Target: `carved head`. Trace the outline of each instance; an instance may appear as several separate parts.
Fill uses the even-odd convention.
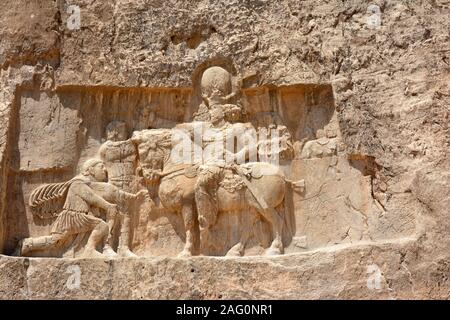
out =
[[[81,172],[83,175],[91,177],[94,181],[101,182],[106,182],[107,180],[107,173],[106,168],[102,160],[95,158],[87,160],[82,167]]]
[[[139,171],[146,182],[151,183],[157,182],[161,176],[157,174],[162,172],[165,162],[170,155],[171,145],[171,131],[167,129],[150,129],[134,133],[132,138],[138,145],[138,149],[140,160]]]
[[[121,121],[113,121],[108,124],[106,128],[106,132],[107,140],[114,141],[122,141],[126,140],[128,136],[125,122]]]
[[[209,68],[205,70],[202,76],[201,83],[201,91],[203,96],[206,97],[210,104],[221,103],[223,98],[231,94],[232,88],[231,77],[230,73],[226,70],[218,66],[214,66]]]
[[[224,121],[225,115],[224,111],[223,111],[222,107],[218,106],[214,107],[210,110],[210,120],[213,125],[220,125],[220,123]]]
[[[161,171],[160,166],[156,165],[152,163],[142,163],[139,168],[140,169],[140,173],[144,179],[147,183],[158,183],[160,179],[160,175],[158,173],[162,172]]]

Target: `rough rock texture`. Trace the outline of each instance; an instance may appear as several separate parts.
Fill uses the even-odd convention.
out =
[[[22,192],[29,193],[31,185],[73,177],[79,162],[100,142],[86,137],[81,125],[68,116],[67,139],[59,145],[46,140],[52,147],[52,154],[33,155],[27,141],[39,151],[39,134],[33,134],[33,126],[57,131],[59,118],[49,111],[49,122],[41,125],[26,117],[28,112],[43,114],[56,105],[64,105],[67,113],[81,114],[72,105],[84,107],[88,116],[124,100],[136,106],[142,100],[132,95],[115,101],[111,91],[126,88],[125,97],[133,90],[162,90],[168,96],[157,101],[169,101],[173,92],[184,92],[189,100],[203,69],[214,64],[224,66],[240,79],[248,94],[261,87],[318,84],[332,86],[336,122],[345,145],[346,161],[335,164],[348,177],[360,175],[352,181],[342,180],[329,190],[313,183],[333,181],[326,158],[314,163],[301,159],[296,160],[302,165],[293,176],[306,179],[306,195],[320,191],[320,203],[314,198],[296,200],[300,208],[296,229],[310,237],[292,239],[297,252],[273,258],[247,257],[230,259],[203,257],[184,259],[168,257],[110,260],[88,260],[0,257],[0,298],[62,298],[200,298],[354,298],[358,299],[421,298],[449,298],[450,196],[450,0],[424,1],[361,0],[205,1],[74,1],[81,9],[81,30],[68,30],[66,23],[69,16],[64,1],[4,0],[0,20],[0,252],[10,254],[19,237],[45,232],[49,226],[28,224],[31,218],[24,213]],[[75,264],[81,268],[80,289],[68,289],[66,268]],[[372,2],[381,8],[381,26],[369,29],[367,8]],[[381,286],[369,286],[374,264],[381,272]],[[329,198],[338,199],[327,212],[339,212],[337,216],[324,215],[321,207]],[[101,118],[91,137],[99,138],[106,118]],[[85,144],[84,154],[57,151],[64,147],[80,151],[80,140]],[[313,176],[304,177],[301,167],[315,167]],[[361,192],[350,193],[356,180]],[[36,159],[43,159],[35,167],[27,168]],[[199,104],[194,97],[188,108]],[[339,206],[349,208],[344,216]],[[336,195],[335,189],[343,187],[344,191]]]
[[[448,256],[442,255],[431,263],[425,263],[416,242],[407,240],[387,244],[350,246],[342,245],[307,253],[287,255],[273,258],[261,257],[226,258],[198,257],[186,259],[168,258],[150,258],[109,260],[93,259],[78,259],[9,258],[0,257],[0,296],[12,299],[113,299],[424,299],[439,299],[449,295],[448,279],[449,271]],[[374,289],[368,282],[367,266],[375,265],[383,266],[379,286]],[[79,279],[75,280],[73,275],[77,272]]]

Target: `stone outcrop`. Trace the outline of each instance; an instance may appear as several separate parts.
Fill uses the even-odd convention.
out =
[[[0,268],[0,297],[14,299],[66,298],[107,299],[176,299],[181,298],[220,299],[239,298],[440,299],[449,297],[449,270],[450,224],[447,218],[450,199],[450,50],[449,0],[424,1],[278,1],[114,1],[94,2],[81,0],[70,3],[80,8],[79,27],[73,27],[74,12],[65,1],[5,1],[0,18]],[[277,167],[287,186],[286,190],[258,188],[259,169],[222,169],[219,178],[211,178],[202,170],[183,170],[183,179],[158,180],[169,172],[162,160],[175,145],[164,143],[164,132],[190,127],[194,120],[202,121],[216,131],[243,127],[280,133],[280,139],[271,137],[259,142],[258,161],[264,163],[262,147],[279,140],[284,146]],[[85,164],[93,157],[103,160],[108,179],[88,173],[81,180],[111,206],[91,205],[99,210],[98,223],[69,233],[78,241],[68,245],[56,240],[58,250],[34,250],[41,244],[48,245],[63,206],[54,216],[39,216],[30,198],[45,200],[60,189],[56,186],[84,175]],[[92,232],[104,223],[107,227],[95,245],[100,258],[82,254]],[[234,203],[222,194],[241,195],[252,210],[233,205],[213,209],[208,203]],[[118,138],[109,138],[107,129],[114,120],[123,123],[126,132]],[[204,75],[218,67],[226,72],[223,86]],[[280,194],[279,202],[271,203],[264,193]],[[131,198],[132,205],[112,196],[110,192]],[[69,187],[58,199],[70,202]],[[179,207],[175,201],[182,192],[191,196],[182,198]],[[268,214],[265,207],[272,205],[277,214]],[[35,192],[49,183],[46,193]],[[212,177],[218,170],[206,168]],[[227,254],[244,257],[221,257]]]

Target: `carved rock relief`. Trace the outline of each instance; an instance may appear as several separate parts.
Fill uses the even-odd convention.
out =
[[[246,86],[223,68],[215,66],[200,72],[194,88],[129,88],[64,86],[51,90],[22,88],[16,92],[15,119],[7,189],[7,216],[5,253],[19,255],[69,257],[113,257],[217,255],[250,255],[294,253],[337,244],[377,241],[411,235],[415,229],[415,217],[395,217],[387,215],[382,206],[372,195],[372,178],[377,166],[368,159],[348,156],[340,133],[331,84],[300,84],[288,86]],[[175,146],[171,134],[177,128],[193,130],[194,123],[201,123],[218,132],[229,132],[251,127],[261,138],[263,132],[276,132],[276,137],[269,135],[257,141],[257,162],[244,164],[193,163],[187,166],[178,166],[170,162],[171,151]],[[276,165],[265,162],[264,157],[275,152],[279,157]],[[247,155],[248,150],[233,150],[235,159],[240,151]],[[273,141],[281,148],[273,151]],[[264,173],[267,168],[272,169],[270,176]],[[200,146],[210,143],[203,139]]]

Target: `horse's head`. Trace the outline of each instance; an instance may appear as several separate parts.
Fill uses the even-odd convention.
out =
[[[171,129],[149,129],[147,130],[137,131],[133,133],[132,140],[138,147],[140,165],[139,166],[142,176],[147,183],[155,183],[159,181],[164,168],[165,163],[167,162],[170,155],[171,145]]]

